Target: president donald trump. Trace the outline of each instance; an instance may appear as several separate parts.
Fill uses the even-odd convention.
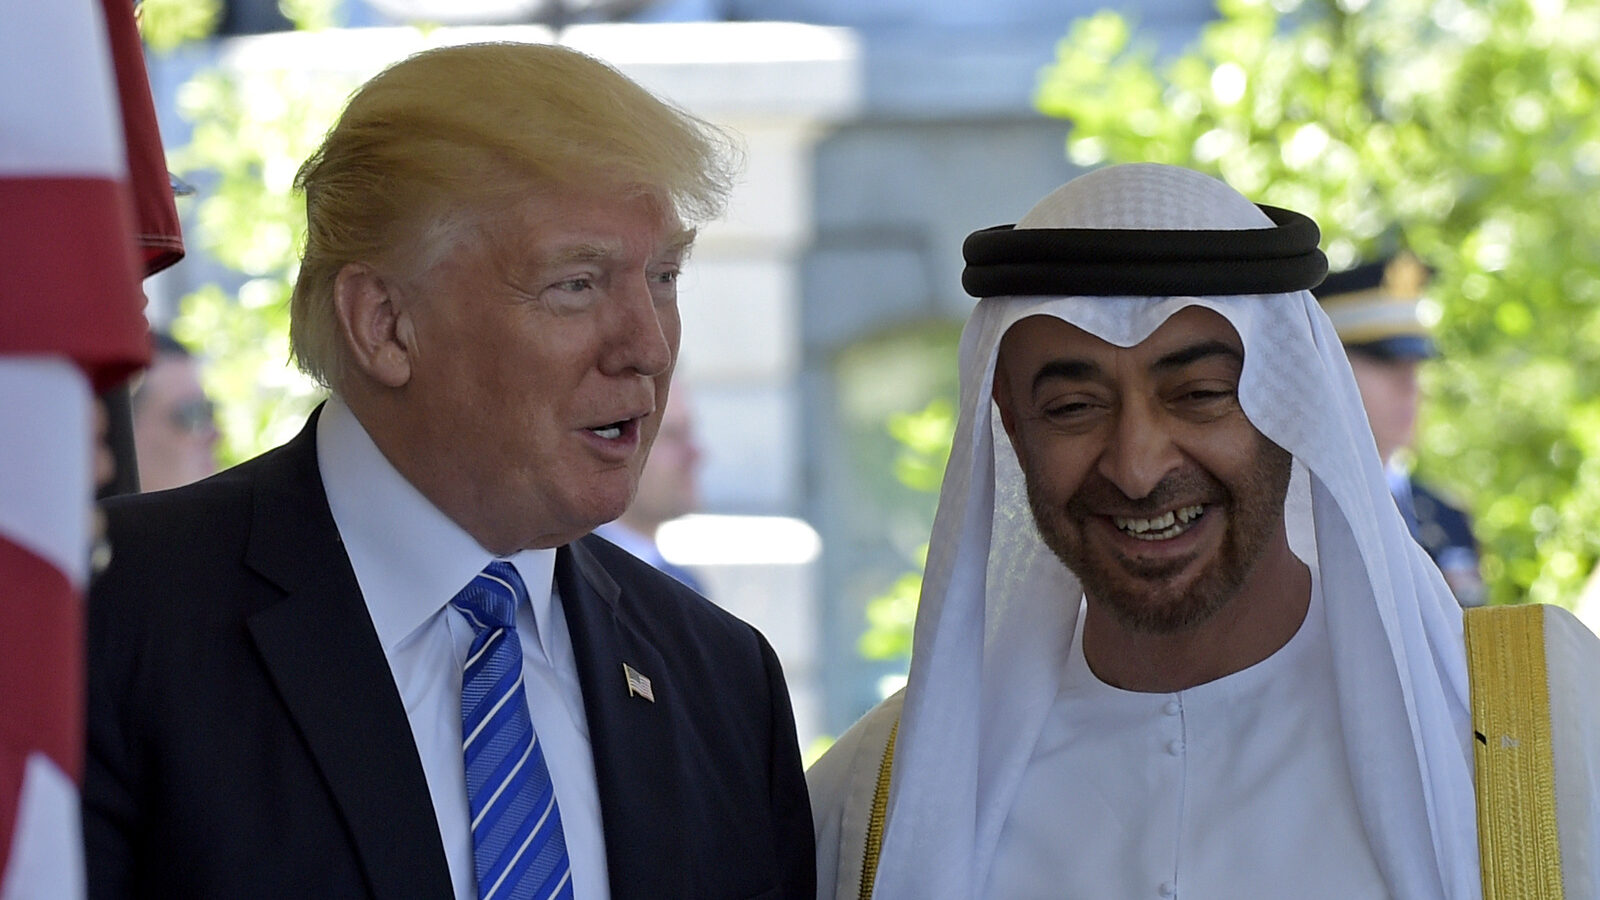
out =
[[[811,898],[815,889],[809,813],[787,692],[774,653],[758,632],[589,532],[627,508],[666,403],[681,333],[676,283],[699,223],[719,211],[731,177],[727,138],[593,59],[560,47],[505,43],[433,49],[393,66],[362,87],[299,175],[310,227],[291,309],[294,357],[332,393],[291,442],[194,486],[108,504],[114,560],[92,592],[89,751],[84,797],[91,893],[99,897]]]

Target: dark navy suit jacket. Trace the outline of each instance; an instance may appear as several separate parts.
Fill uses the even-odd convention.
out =
[[[451,883],[427,785],[402,704],[326,502],[315,457],[315,415],[299,436],[284,446],[186,489],[113,499],[105,505],[114,560],[90,589],[88,750],[83,795],[86,850],[92,898],[450,898]],[[595,765],[613,898],[814,898],[813,830],[789,700],[777,659],[759,632],[600,538],[589,537],[558,549],[555,576],[574,646]],[[623,663],[650,678],[654,703],[628,693]]]

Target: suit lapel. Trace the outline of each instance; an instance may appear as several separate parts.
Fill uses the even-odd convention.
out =
[[[248,555],[250,566],[284,590],[285,599],[250,618],[249,627],[262,660],[322,774],[351,835],[375,896],[386,898],[451,897],[451,881],[427,785],[406,714],[327,505],[316,462],[313,421],[284,451],[284,464],[258,479],[253,536]]]
[[[673,814],[689,807],[681,795],[687,788],[681,774],[683,757],[675,693],[688,687],[678,684],[657,650],[628,620],[618,585],[579,541],[558,550],[555,576],[577,661],[597,780],[613,900],[680,896],[683,842]],[[630,693],[623,665],[649,679],[654,701]]]

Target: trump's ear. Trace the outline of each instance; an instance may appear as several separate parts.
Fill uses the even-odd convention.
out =
[[[394,388],[405,385],[411,377],[410,340],[410,325],[391,286],[377,270],[367,263],[346,263],[337,274],[334,287],[334,304],[341,336],[352,367],[383,386]]]

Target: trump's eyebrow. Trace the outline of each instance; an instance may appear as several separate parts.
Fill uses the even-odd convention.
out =
[[[605,260],[623,255],[625,250],[621,242],[607,241],[587,241],[561,248],[547,258],[545,265],[562,265],[575,262],[588,262]],[[698,235],[696,229],[684,229],[670,236],[662,243],[659,257],[685,257]]]
[[[621,254],[620,245],[607,243],[587,242],[562,248],[548,257],[547,265],[559,265],[576,262],[588,262],[606,259]]]
[[[698,230],[693,228],[685,228],[674,235],[665,243],[664,250],[671,255],[686,255],[692,247],[697,237]]]

